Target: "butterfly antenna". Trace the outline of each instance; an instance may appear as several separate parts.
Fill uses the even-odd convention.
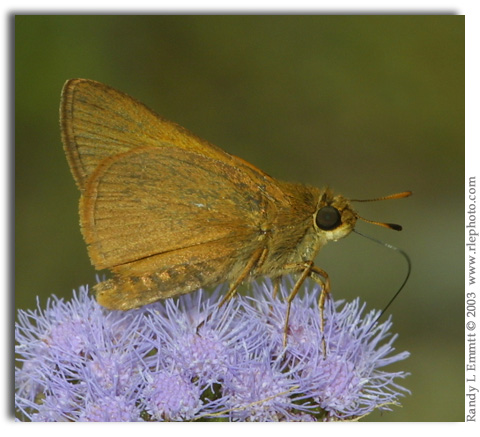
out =
[[[403,192],[389,195],[377,198],[369,199],[352,199],[351,202],[368,202],[384,200],[398,199],[408,197],[412,195],[412,191],[405,191]],[[358,218],[365,222],[387,228],[392,230],[401,231],[403,226],[397,224],[381,222],[369,220],[357,215]]]

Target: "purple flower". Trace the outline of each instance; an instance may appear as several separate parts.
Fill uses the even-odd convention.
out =
[[[198,383],[193,382],[180,372],[168,370],[157,370],[151,374],[146,374],[146,385],[142,395],[142,401],[145,411],[155,420],[162,421],[189,420],[193,419],[202,408],[202,404],[201,395],[202,391]]]
[[[387,410],[409,391],[398,385],[397,380],[406,376],[405,372],[387,372],[384,367],[409,356],[406,352],[394,354],[393,343],[396,336],[389,333],[391,320],[375,325],[377,312],[366,313],[358,299],[348,304],[328,299],[325,309],[325,333],[321,331],[317,303],[320,287],[305,288],[304,297],[297,297],[293,302],[289,326],[287,348],[282,347],[286,306],[285,298],[291,288],[287,281],[281,285],[279,298],[273,298],[269,280],[253,286],[253,297],[239,295],[219,308],[222,288],[209,295],[202,291],[152,304],[137,310],[122,312],[105,310],[82,288],[69,303],[52,297],[44,310],[20,311],[15,333],[17,361],[15,378],[17,415],[20,420],[41,421],[184,421],[188,420],[277,421],[353,420],[376,409]]]

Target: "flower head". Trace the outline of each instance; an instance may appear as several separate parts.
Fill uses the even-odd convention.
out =
[[[69,303],[52,297],[44,310],[20,311],[16,331],[18,366],[16,370],[16,408],[20,419],[36,421],[168,421],[202,420],[275,421],[353,420],[378,408],[386,410],[408,391],[397,384],[397,380],[406,376],[405,372],[387,372],[384,367],[409,356],[406,352],[394,354],[393,343],[396,336],[389,333],[391,320],[376,325],[377,312],[366,313],[358,299],[348,304],[328,299],[325,309],[326,330],[322,331],[317,302],[320,287],[315,286],[293,301],[289,326],[287,347],[283,346],[284,324],[286,307],[285,298],[291,288],[286,282],[280,286],[280,298],[272,297],[272,283],[253,284],[253,297],[237,296],[219,308],[222,287],[208,296],[203,290],[127,312],[110,311],[100,307],[84,288]]]

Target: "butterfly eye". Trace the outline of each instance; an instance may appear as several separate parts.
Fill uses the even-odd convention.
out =
[[[341,225],[341,216],[339,211],[335,207],[331,206],[325,206],[318,211],[316,215],[316,223],[319,228],[326,231],[334,229]]]

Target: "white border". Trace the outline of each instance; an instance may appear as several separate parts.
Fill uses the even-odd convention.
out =
[[[374,14],[415,13],[432,14],[444,12],[466,15],[467,62],[466,85],[468,92],[466,96],[467,115],[466,120],[466,174],[480,176],[474,151],[480,144],[479,138],[478,115],[474,110],[480,101],[479,83],[480,71],[478,66],[480,33],[479,4],[473,1],[404,1],[400,2],[372,1],[368,2],[352,1],[275,1],[245,0],[232,2],[180,0],[170,1],[137,0],[128,4],[117,1],[84,0],[80,2],[8,0],[1,3],[3,23],[2,41],[1,48],[6,69],[1,69],[3,96],[14,96],[13,82],[6,82],[14,79],[14,71],[12,66],[7,64],[13,59],[14,44],[12,23],[14,14],[47,14],[58,13],[69,14],[120,13],[124,14],[135,13],[186,13],[199,14],[218,13],[222,14],[241,13],[287,13],[292,14],[331,13]],[[5,281],[3,297],[4,321],[2,326],[7,332],[1,338],[5,359],[0,360],[1,372],[4,388],[0,402],[0,409],[3,413],[3,426],[11,431],[7,434],[16,436],[39,431],[27,428],[36,424],[14,424],[6,415],[11,399],[5,382],[11,375],[11,327],[6,324],[12,321],[8,299],[6,278],[10,275],[7,269],[7,256],[13,254],[3,250],[2,277]],[[2,207],[8,208],[8,189],[12,180],[7,177],[14,169],[7,169],[9,148],[14,153],[7,141],[13,138],[13,114],[8,111],[14,108],[5,99],[3,104],[0,130],[3,134],[5,145],[0,149],[2,154],[0,158],[2,185],[0,192]],[[364,423],[354,429],[355,435],[371,433],[373,426],[376,433],[386,427],[389,437],[406,433],[405,427],[429,426],[429,433],[431,428],[438,428],[448,432],[444,426],[458,428],[455,424],[387,424],[372,424]],[[189,424],[195,427],[195,435],[225,433],[227,425],[229,434],[242,434],[245,430],[231,424]],[[352,430],[348,425],[314,424],[315,428],[307,424],[298,424],[310,428],[305,432],[319,432],[319,426],[336,426],[335,430],[325,430],[336,435],[351,434]],[[42,424],[45,432],[52,436],[66,433],[62,424]],[[7,234],[8,217],[14,218],[13,212],[6,211],[1,216],[4,241],[9,241]],[[133,424],[90,424],[85,426],[108,426],[113,431],[126,432],[124,426],[137,426]],[[293,424],[276,425],[275,434],[281,435],[286,434],[291,435]],[[86,431],[77,425],[69,425],[69,436],[83,435]],[[249,433],[260,433],[260,426],[250,426]],[[7,115],[12,118],[12,123],[8,123]],[[167,423],[155,426],[172,426]],[[166,432],[158,429],[153,432]],[[459,145],[460,154],[463,146]]]

